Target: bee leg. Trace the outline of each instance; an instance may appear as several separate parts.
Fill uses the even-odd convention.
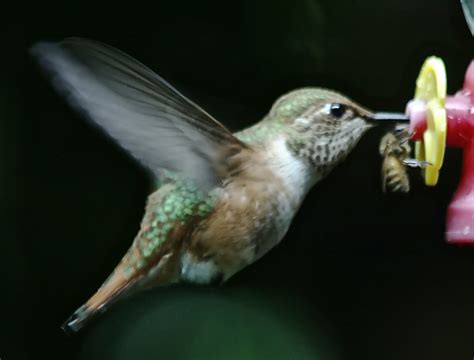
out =
[[[408,166],[414,168],[424,168],[430,165],[431,165],[431,163],[427,161],[422,161],[414,159],[409,158],[407,159],[403,159],[402,162],[405,166]]]

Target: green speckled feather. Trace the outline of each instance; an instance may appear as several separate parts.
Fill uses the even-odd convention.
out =
[[[151,256],[161,244],[165,242],[170,231],[177,222],[184,226],[189,221],[192,216],[206,217],[213,209],[215,204],[215,196],[210,193],[206,195],[200,191],[196,187],[192,187],[182,181],[177,181],[172,189],[168,191],[163,197],[161,202],[155,206],[150,217],[151,222],[144,230],[142,236],[139,237],[137,245],[142,255],[145,259]]]

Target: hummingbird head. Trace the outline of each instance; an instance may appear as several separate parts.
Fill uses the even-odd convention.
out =
[[[320,175],[326,174],[349,154],[366,131],[376,125],[376,121],[382,120],[405,121],[404,115],[388,113],[375,113],[359,105],[345,96],[333,91],[317,88],[307,88],[294,91],[280,98],[274,105],[269,115],[269,119],[285,124],[287,145],[293,155],[307,163]]]

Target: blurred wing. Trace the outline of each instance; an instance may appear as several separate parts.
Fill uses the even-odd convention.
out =
[[[207,188],[217,185],[220,180],[215,168],[226,148],[232,148],[232,154],[238,153],[245,145],[235,138],[230,131],[195,104],[189,100],[151,70],[128,55],[110,46],[86,39],[71,38],[58,43],[41,42],[32,48],[32,53],[51,77],[55,86],[65,94],[70,103],[101,127],[124,148],[157,176],[164,169],[179,173]]]
[[[474,0],[461,0],[462,7],[466,21],[467,24],[472,36],[474,36]]]

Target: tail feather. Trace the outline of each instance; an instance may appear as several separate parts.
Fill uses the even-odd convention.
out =
[[[153,259],[149,260],[143,267],[139,268],[135,262],[141,257],[135,243],[113,272],[92,297],[82,306],[74,312],[72,316],[67,319],[62,328],[65,332],[69,334],[77,332],[98,315],[102,313],[113,303],[126,296],[130,296],[138,291],[148,289],[155,286],[173,283],[177,280],[177,273],[179,256],[172,253],[165,254],[158,252]]]
[[[90,308],[85,304],[78,309],[65,321],[61,327],[66,334],[71,335],[78,332],[98,315],[106,309],[99,310],[95,310]]]
[[[128,279],[123,277],[120,272],[116,271],[109,278],[88,301],[74,312],[64,323],[61,327],[68,335],[79,331],[92,320],[105,311],[113,303],[123,297],[124,293],[130,294],[134,284],[138,281],[139,277],[138,276]]]

